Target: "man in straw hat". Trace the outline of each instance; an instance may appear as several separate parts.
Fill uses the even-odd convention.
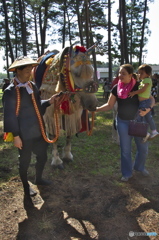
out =
[[[28,182],[27,173],[31,159],[31,153],[33,152],[36,156],[36,173],[35,184],[40,185],[48,185],[52,182],[42,179],[42,175],[45,164],[47,160],[47,148],[48,144],[43,138],[40,124],[39,119],[42,119],[42,115],[44,114],[47,107],[54,102],[54,96],[47,100],[41,100],[40,97],[39,92],[34,82],[29,81],[31,74],[32,67],[40,64],[26,56],[16,59],[11,65],[8,70],[15,73],[15,77],[12,82],[7,89],[6,88],[3,95],[4,117],[4,132],[11,132],[13,135],[13,140],[14,146],[18,148],[19,154],[19,172],[22,183],[24,188],[24,192],[26,196],[35,196],[36,192],[30,186]],[[43,120],[41,120],[42,124],[43,124]]]

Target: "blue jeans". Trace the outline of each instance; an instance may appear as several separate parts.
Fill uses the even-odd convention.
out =
[[[145,168],[146,156],[147,158],[148,150],[148,143],[146,142],[144,143],[142,138],[138,137],[133,137],[128,135],[128,132],[129,120],[121,120],[118,116],[117,119],[117,128],[119,135],[120,140],[121,158],[121,168],[122,176],[127,177],[131,177],[133,169],[137,170],[142,172]],[[134,163],[132,161],[132,142],[133,138],[134,138],[137,150]]]
[[[151,111],[147,113],[144,117],[145,121],[148,123],[151,130],[156,130],[156,126],[152,116]],[[148,108],[151,106],[151,100],[149,99],[145,99],[147,100],[140,101],[139,104],[139,109],[143,109]],[[138,121],[142,121],[142,117],[140,116],[138,116]]]

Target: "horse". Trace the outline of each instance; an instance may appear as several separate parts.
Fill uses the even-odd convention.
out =
[[[72,136],[86,130],[89,136],[91,134],[88,128],[89,126],[89,118],[88,111],[92,111],[92,117],[98,103],[95,93],[98,91],[98,83],[93,80],[94,76],[94,69],[90,60],[90,56],[95,46],[94,45],[88,49],[82,46],[72,45],[70,47],[66,47],[59,52],[58,50],[48,51],[38,59],[39,65],[34,68],[32,74],[35,82],[41,93],[41,99],[49,99],[52,95],[57,94],[58,96],[53,104],[47,108],[44,117],[46,131],[48,136],[52,138],[53,145],[51,166],[63,169],[63,160],[73,161],[73,156],[71,152],[71,140]],[[57,145],[57,141],[62,134],[66,134],[66,143],[63,149],[62,157],[60,158]]]

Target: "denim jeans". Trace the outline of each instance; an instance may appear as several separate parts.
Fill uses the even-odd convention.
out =
[[[131,177],[133,169],[137,170],[142,172],[145,168],[146,156],[147,158],[148,150],[148,142],[146,142],[144,143],[142,138],[138,137],[134,137],[128,135],[128,132],[129,120],[121,120],[118,116],[117,119],[117,128],[119,135],[120,140],[121,158],[121,168],[122,176],[127,177]],[[133,137],[134,139],[136,146],[137,149],[135,159],[133,164],[132,159],[132,143]]]
[[[144,117],[145,121],[148,123],[151,130],[156,130],[156,126],[152,116],[151,111],[147,113]],[[139,109],[143,109],[148,108],[151,106],[151,100],[149,99],[145,99],[147,100],[140,101],[139,104]],[[142,117],[140,116],[138,116],[138,121],[142,121]]]

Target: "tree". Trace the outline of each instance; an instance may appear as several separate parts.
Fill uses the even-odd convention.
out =
[[[144,42],[145,38],[144,40],[145,30],[145,26],[147,22],[146,16],[147,10],[147,0],[143,1],[145,2],[144,7],[144,12],[143,21],[141,35],[140,45],[140,49],[139,54],[140,52],[139,57],[139,65],[141,65],[142,61],[142,57],[144,44],[145,40]]]
[[[21,54],[25,55],[30,54],[34,54],[34,56],[39,56],[43,54],[48,44],[60,42],[64,49],[66,41],[69,41],[70,45],[79,39],[81,44],[88,48],[96,42],[98,42],[98,45],[101,51],[97,50],[96,54],[108,54],[109,58],[109,64],[111,69],[111,62],[114,61],[122,63],[127,62],[131,63],[136,58],[139,63],[141,63],[145,45],[147,41],[147,37],[150,33],[148,26],[149,20],[146,18],[148,9],[148,4],[154,0],[119,0],[119,8],[117,12],[118,16],[118,23],[113,23],[111,19],[111,11],[110,4],[113,5],[114,1],[96,0],[55,0],[53,3],[52,0],[37,0],[36,2],[33,0],[3,0],[0,4],[1,15],[0,22],[0,30],[1,34],[0,43],[5,51],[5,56],[8,67],[9,60],[13,61],[17,56]],[[103,42],[104,36],[107,32],[108,29],[108,41]],[[108,20],[107,22],[105,12],[108,7]],[[96,65],[96,55],[93,55],[94,63]],[[58,38],[54,38],[54,34],[58,34]],[[47,39],[49,35],[50,40]]]
[[[5,36],[6,42],[5,40],[2,46],[6,48],[6,52],[10,51],[8,52],[10,52],[10,56],[12,61],[14,60],[13,51],[11,41],[9,30],[9,25],[7,13],[8,13],[7,4],[8,3],[4,0],[2,0],[3,8],[3,12],[5,21],[5,25],[2,24],[3,28],[1,29],[5,29],[4,38]],[[8,56],[7,58],[7,63],[8,61]],[[8,69],[8,64],[7,67]]]
[[[109,81],[113,80],[112,79],[112,61],[111,46],[111,2],[112,1],[108,0],[108,48],[109,64]]]
[[[131,62],[136,61],[139,63],[141,58],[144,50],[145,52],[144,48],[147,42],[147,37],[150,33],[148,26],[149,21],[146,18],[146,13],[149,9],[147,5],[148,5],[148,1],[138,0],[127,0],[126,2],[123,0],[119,2],[119,10],[117,11],[118,15],[119,13],[118,24],[113,24],[114,31],[113,35],[114,47],[114,58],[119,59],[120,64],[125,63],[123,62],[128,62],[133,63]],[[153,0],[149,0],[149,2],[153,2]]]
[[[25,9],[25,5],[23,1],[22,0],[18,0],[19,12],[19,16],[21,29],[22,43],[23,55],[25,56],[27,55],[27,51],[26,47],[27,39],[26,26],[26,22]]]

